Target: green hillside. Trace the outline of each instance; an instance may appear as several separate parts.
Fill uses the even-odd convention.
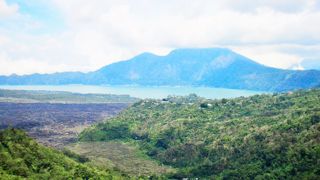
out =
[[[87,129],[80,136],[80,141],[122,141],[136,145],[146,154],[152,158],[178,169],[177,173],[170,175],[175,178],[190,177],[198,177],[222,179],[320,179],[320,89],[283,94],[261,95],[231,99],[213,100],[202,99],[194,95],[186,97],[171,97],[161,100],[144,100],[136,103],[116,117]]]
[[[9,129],[0,131],[0,179],[72,179],[126,179],[112,171],[104,171],[93,168],[76,161],[86,161],[86,159],[70,153],[66,153],[69,157],[60,152],[38,144],[30,138],[22,131],[14,129]]]

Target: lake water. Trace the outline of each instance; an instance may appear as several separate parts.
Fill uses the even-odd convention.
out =
[[[199,96],[212,99],[230,98],[234,97],[247,96],[264,93],[265,92],[257,91],[239,90],[220,88],[198,87],[165,87],[167,86],[161,87],[154,87],[132,86],[101,86],[79,85],[58,85],[54,86],[50,85],[24,85],[20,86],[4,85],[0,85],[0,89],[25,90],[40,90],[59,91],[63,91],[79,93],[92,93],[115,94],[126,94],[134,97],[143,98],[163,98],[169,95],[187,95],[191,93],[195,93]]]

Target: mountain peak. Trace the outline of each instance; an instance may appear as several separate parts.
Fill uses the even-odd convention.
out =
[[[131,59],[129,60],[144,59],[150,59],[156,57],[158,57],[158,55],[148,52],[144,52],[135,56]]]
[[[176,49],[170,52],[167,56],[177,60],[189,60],[194,59],[192,60],[207,61],[211,61],[216,58],[222,56],[232,56],[236,54],[232,51],[228,49],[224,48],[183,48],[181,49]]]

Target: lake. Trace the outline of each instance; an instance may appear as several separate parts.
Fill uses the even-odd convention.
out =
[[[0,89],[23,90],[38,90],[59,91],[63,91],[79,93],[92,93],[115,94],[126,94],[134,97],[143,98],[163,98],[169,95],[187,95],[191,93],[194,93],[202,97],[213,99],[230,98],[234,97],[247,96],[264,93],[266,92],[256,91],[240,90],[220,88],[200,87],[180,87],[182,86],[172,87],[163,86],[157,87],[133,86],[102,86],[80,85],[20,85],[0,85]]]

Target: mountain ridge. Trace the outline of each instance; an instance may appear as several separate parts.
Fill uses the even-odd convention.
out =
[[[161,56],[146,52],[138,55],[130,59],[113,63],[91,72],[86,73],[78,72],[68,72],[49,74],[34,74],[22,76],[0,76],[0,84],[25,85],[33,85],[44,84],[49,85],[78,84],[101,85],[105,84],[112,85],[133,85],[131,84],[146,86],[202,86],[223,88],[240,89],[271,91],[285,91],[299,89],[312,88],[320,85],[320,71],[314,70],[307,70],[303,71],[278,69],[260,64],[242,55],[225,48],[185,48],[181,49],[175,49],[166,55]]]

